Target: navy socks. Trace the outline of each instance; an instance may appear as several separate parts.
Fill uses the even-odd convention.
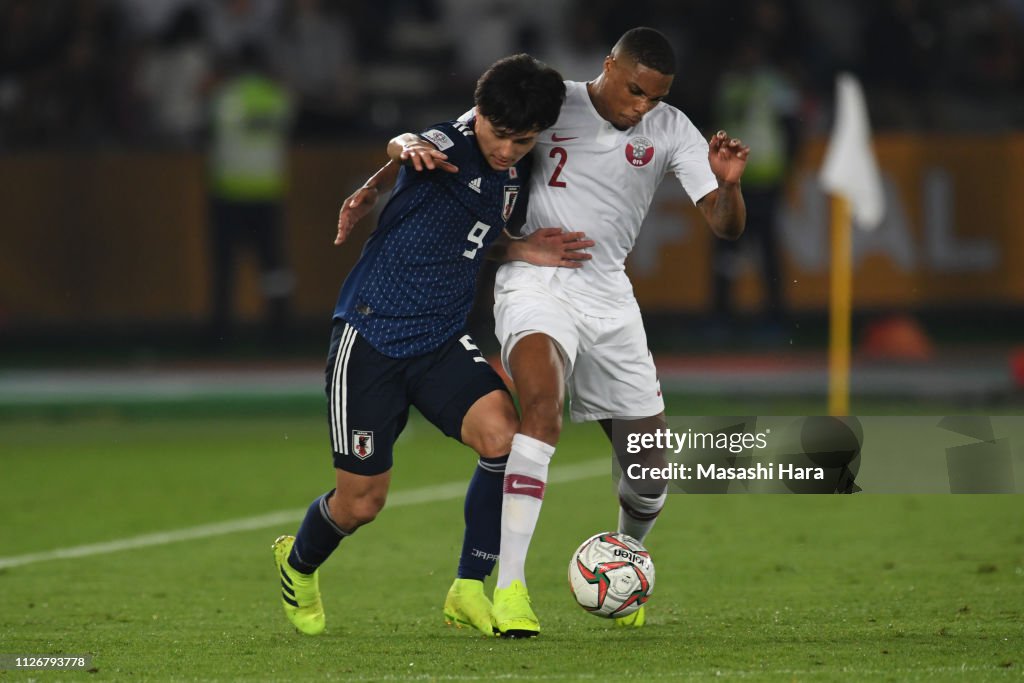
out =
[[[497,561],[500,548],[502,506],[504,474],[508,456],[488,459],[480,458],[468,488],[464,507],[465,531],[463,546],[458,568],[458,578],[464,578],[482,580],[491,573]]]
[[[297,533],[294,545],[288,559],[289,566],[304,574],[311,574],[331,555],[343,538],[351,533],[340,529],[331,518],[328,507],[328,500],[334,494],[333,490],[315,499],[308,509],[305,517]]]

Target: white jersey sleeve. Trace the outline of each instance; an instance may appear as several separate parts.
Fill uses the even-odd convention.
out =
[[[669,167],[695,205],[705,196],[718,188],[717,180],[711,170],[708,159],[709,145],[700,132],[681,111],[670,107],[671,112],[678,118],[675,127],[679,133],[674,155]]]

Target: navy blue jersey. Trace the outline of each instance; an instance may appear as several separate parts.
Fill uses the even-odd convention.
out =
[[[401,169],[395,187],[357,263],[342,286],[333,316],[348,321],[380,353],[395,358],[407,358],[434,351],[464,327],[474,298],[476,281],[486,250],[502,231],[521,192],[525,193],[530,163],[525,159],[507,171],[493,171],[479,150],[473,130],[473,121],[439,123],[419,135],[442,150],[460,170],[454,174],[439,170],[418,172],[406,166]]]

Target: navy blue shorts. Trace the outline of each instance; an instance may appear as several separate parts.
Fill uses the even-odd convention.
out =
[[[410,406],[414,406],[446,435],[460,441],[463,417],[477,400],[496,390],[507,391],[505,384],[479,351],[468,334],[457,334],[435,351],[411,358],[397,359],[383,355],[375,349],[347,321],[336,321],[332,333],[330,348],[325,372],[329,427],[335,468],[362,475],[376,475],[392,468],[394,444],[407,422]]]

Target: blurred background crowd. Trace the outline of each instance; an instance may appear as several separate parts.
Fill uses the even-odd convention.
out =
[[[379,139],[398,130],[449,118],[469,105],[474,79],[494,58],[524,50],[549,62],[569,78],[585,80],[595,76],[610,46],[628,25],[651,25],[669,35],[678,51],[679,72],[670,99],[703,128],[714,125],[714,93],[724,74],[744,60],[777,68],[797,92],[801,125],[813,134],[826,128],[835,71],[849,69],[864,81],[877,129],[975,131],[1004,130],[1024,125],[1024,0],[632,0],[627,4],[608,0],[219,0],[0,0],[0,151],[53,147],[198,145],[207,131],[206,100],[245,46],[259,52],[267,66],[296,97],[295,140]]]
[[[417,0],[0,0],[0,348],[55,345],[63,355],[69,334],[101,346],[136,335],[162,344],[202,337],[217,346],[262,327],[273,342],[319,341],[338,290],[374,223],[367,219],[341,249],[329,248],[342,199],[383,163],[384,144],[395,134],[451,119],[470,108],[475,80],[495,59],[523,50],[546,61],[572,80],[592,80],[616,39],[631,26],[648,25],[665,32],[677,51],[677,74],[669,99],[707,135],[724,128],[754,149],[742,182],[749,221],[742,241],[712,240],[676,182],[663,183],[627,267],[656,345],[676,351],[692,344],[822,348],[828,304],[827,202],[815,178],[832,123],[835,76],[852,71],[864,86],[889,207],[880,230],[855,234],[855,323],[877,314],[913,313],[938,332],[1020,335],[1006,331],[1024,305],[1024,238],[1017,226],[1024,209],[1024,0]],[[489,334],[489,289],[484,277],[475,317],[478,340]]]

